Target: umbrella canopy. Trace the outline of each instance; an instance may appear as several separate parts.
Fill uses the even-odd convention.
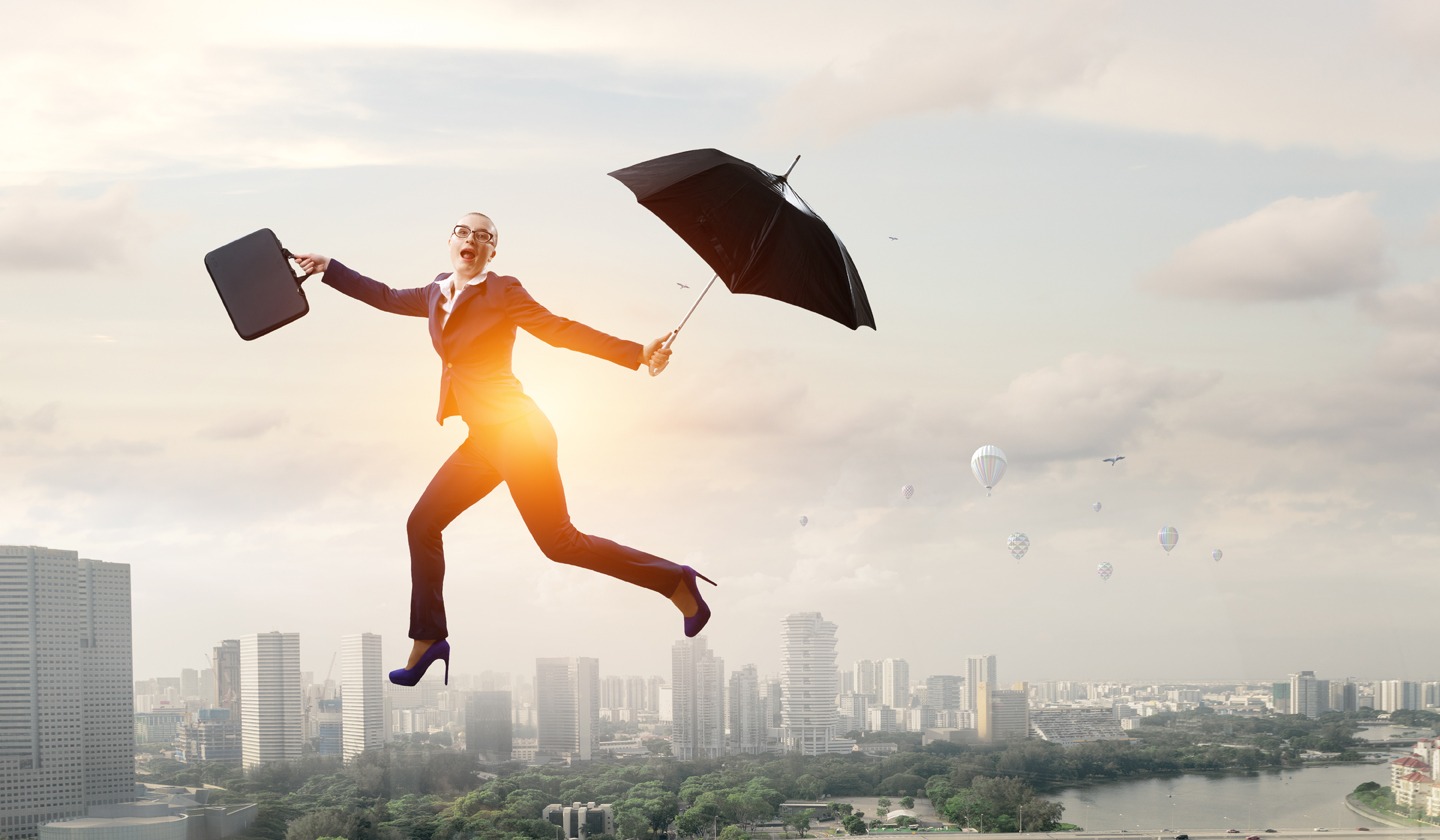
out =
[[[874,318],[856,267],[842,242],[789,185],[784,175],[778,176],[715,149],[698,149],[665,156],[608,173],[634,192],[638,202],[654,213],[698,253],[732,292],[762,295],[807,309],[855,329],[862,325],[875,328]]]

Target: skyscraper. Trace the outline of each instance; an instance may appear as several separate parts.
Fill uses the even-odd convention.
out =
[[[378,634],[362,633],[341,637],[342,755],[346,764],[365,751],[383,746],[386,733],[383,689],[384,671],[382,660],[382,638]]]
[[[992,654],[986,655],[974,655],[967,658],[966,689],[966,708],[978,713],[980,707],[978,700],[978,687],[982,682],[993,686],[997,684],[997,673],[996,656]]]
[[[1306,670],[1290,675],[1289,713],[1314,718],[1325,712],[1325,705],[1328,701],[1328,685],[1322,696],[1320,682],[1316,678],[1314,672]]]
[[[465,718],[465,737],[467,750],[481,762],[498,763],[511,761],[513,753],[512,693],[506,691],[477,691],[468,693]]]
[[[924,727],[954,728],[958,725],[959,715],[963,702],[964,678],[957,675],[932,675],[926,679],[925,700],[923,706],[922,723]]]
[[[240,641],[231,639],[222,641],[220,645],[214,648],[213,667],[215,672],[216,706],[230,711],[232,719],[238,721],[240,717]]]
[[[300,679],[300,634],[273,632],[246,635],[240,639],[240,668],[242,740],[242,765],[247,770],[269,762],[300,759],[304,738],[303,698]]]
[[[1398,680],[1381,680],[1374,683],[1375,710],[1389,712],[1421,708],[1421,685],[1417,682]]]
[[[879,704],[880,700],[880,671],[879,664],[875,660],[856,660],[853,667],[853,693],[867,698],[867,705]]]
[[[539,658],[536,662],[536,677],[538,753],[571,761],[590,761],[598,752],[599,698],[599,681],[598,660],[587,657]]]
[[[905,659],[886,658],[880,664],[881,704],[896,709],[907,709],[910,704],[910,696],[908,663]]]
[[[748,664],[740,670],[732,673],[729,684],[729,752],[743,754],[759,754],[765,751],[767,742],[767,728],[760,693],[760,682],[757,668],[752,664]]]
[[[81,559],[77,552],[30,546],[0,546],[0,715],[0,838],[34,838],[41,823],[84,815],[88,806],[125,802],[134,798],[134,725],[129,565]]]
[[[838,678],[836,668],[836,624],[824,621],[820,612],[800,612],[786,616],[782,621],[781,669],[783,742],[786,751],[812,755],[834,752],[849,752],[855,742],[836,738]]]
[[[717,758],[724,754],[725,741],[723,660],[714,655],[703,636],[676,641],[672,647],[672,753],[678,760],[691,760],[699,758]]]
[[[981,683],[977,688],[977,704],[976,715],[978,739],[983,742],[998,742],[1007,740],[1029,738],[1030,730],[1027,683],[1016,683],[1011,690],[1000,689],[988,683]]]

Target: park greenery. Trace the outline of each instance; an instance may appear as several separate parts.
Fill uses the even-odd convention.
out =
[[[991,832],[1046,831],[1064,828],[1060,804],[1043,799],[1045,792],[1070,785],[1193,771],[1250,771],[1294,765],[1306,749],[1357,757],[1354,716],[1328,715],[1315,720],[1287,715],[1247,718],[1215,715],[1202,710],[1148,717],[1129,742],[1093,742],[1064,747],[1034,739],[992,745],[937,743],[922,746],[917,736],[889,733],[899,751],[880,757],[861,752],[813,757],[788,754],[682,761],[663,755],[576,766],[480,765],[466,753],[433,740],[396,742],[342,765],[337,758],[315,757],[263,766],[244,774],[236,767],[153,760],[144,782],[217,786],[212,802],[258,802],[260,816],[247,834],[248,840],[318,840],[334,836],[359,840],[556,840],[558,828],[540,817],[546,805],[588,801],[613,806],[616,836],[597,840],[659,840],[670,837],[739,840],[757,837],[806,837],[822,828],[814,809],[781,809],[782,802],[828,803],[823,830],[826,835],[919,830],[919,821],[904,813],[924,798],[947,826]],[[846,800],[876,797],[876,806],[869,815]]]

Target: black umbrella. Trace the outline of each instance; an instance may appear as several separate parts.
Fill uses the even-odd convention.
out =
[[[876,327],[859,274],[843,243],[787,183],[788,173],[778,176],[715,149],[697,149],[649,160],[609,173],[630,189],[639,201],[685,240],[709,265],[732,292],[762,295],[807,309],[855,329],[862,325]]]

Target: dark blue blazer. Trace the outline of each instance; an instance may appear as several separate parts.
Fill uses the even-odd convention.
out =
[[[322,281],[347,295],[387,312],[428,318],[430,336],[442,363],[437,423],[457,414],[470,426],[504,422],[536,407],[512,372],[512,355],[517,326],[551,345],[585,353],[634,370],[640,366],[641,344],[620,339],[571,320],[553,314],[534,300],[516,278],[487,272],[483,282],[465,289],[446,323],[444,319],[443,296],[436,282],[409,289],[394,289],[360,274],[332,258]]]

